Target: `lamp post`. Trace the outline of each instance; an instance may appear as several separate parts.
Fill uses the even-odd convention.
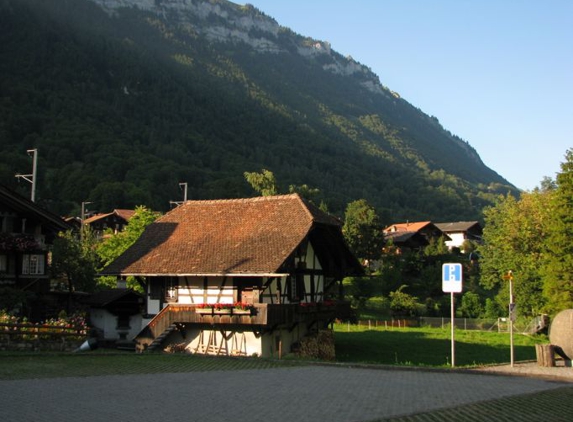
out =
[[[31,155],[33,160],[32,169],[32,174],[16,174],[15,177],[19,179],[23,179],[32,184],[31,193],[31,202],[35,202],[36,177],[37,167],[37,149],[29,149],[27,151],[28,155]]]

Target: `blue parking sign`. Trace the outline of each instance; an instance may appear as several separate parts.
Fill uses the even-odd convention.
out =
[[[459,263],[447,263],[442,265],[442,288],[443,292],[448,293],[458,293],[462,292],[462,265]]]

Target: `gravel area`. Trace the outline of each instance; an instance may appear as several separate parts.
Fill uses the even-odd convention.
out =
[[[569,382],[573,382],[573,367],[566,365],[565,361],[557,359],[555,367],[547,367],[539,366],[536,361],[516,362],[513,367],[508,364],[482,367],[473,370],[480,372],[495,374],[522,376],[551,380]]]

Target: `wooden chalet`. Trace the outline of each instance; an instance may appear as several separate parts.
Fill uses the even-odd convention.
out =
[[[42,208],[35,203],[0,184],[0,287],[7,287],[35,293],[38,297],[50,290],[49,273],[49,257],[50,247],[59,232],[71,229],[69,225],[61,218]]]
[[[436,223],[436,225],[443,233],[447,234],[450,239],[445,242],[449,249],[458,248],[463,252],[463,246],[466,241],[470,241],[476,243],[481,243],[483,231],[482,227],[478,221],[462,221],[458,222]]]
[[[116,234],[122,231],[128,223],[131,218],[135,213],[135,210],[120,209],[116,209],[111,212],[97,214],[85,219],[83,224],[90,226],[94,232],[100,236],[103,236],[106,230],[111,229],[115,235]]]
[[[430,221],[424,221],[422,222],[413,222],[399,223],[388,226],[383,231],[386,242],[391,240],[394,246],[400,250],[414,250],[422,248],[429,245],[432,239],[438,239],[442,237],[447,241],[450,239],[448,235],[443,232],[434,224]]]
[[[339,220],[325,213],[296,194],[245,199],[188,201],[161,217],[148,227],[137,242],[101,273],[120,277],[135,276],[146,290],[147,325],[135,339],[137,349],[141,351],[175,344],[189,352],[211,354],[273,356],[288,352],[304,338],[324,328],[337,317],[343,317],[350,312],[349,304],[338,301],[342,279],[349,274],[362,274],[362,268],[344,241]]]

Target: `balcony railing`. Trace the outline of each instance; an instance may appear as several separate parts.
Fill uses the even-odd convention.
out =
[[[138,345],[138,350],[142,350],[168,331],[169,327],[179,324],[185,324],[219,326],[228,326],[232,325],[251,326],[257,330],[284,325],[326,323],[330,322],[337,318],[344,318],[350,311],[350,306],[348,302],[338,302],[327,304],[323,303],[309,304],[255,304],[251,314],[238,314],[229,309],[229,312],[212,310],[208,313],[194,305],[185,305],[171,304],[167,306],[149,322],[147,326],[136,336],[135,341]]]

